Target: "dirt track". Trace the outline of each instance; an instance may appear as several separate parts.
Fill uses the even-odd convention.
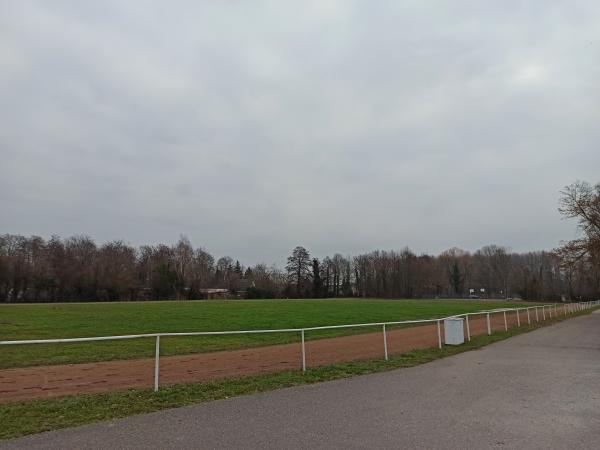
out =
[[[139,359],[67,365],[42,366],[4,370],[0,371],[0,403],[84,393],[93,393],[135,388],[150,388],[153,384],[154,359]],[[239,377],[301,368],[301,347],[298,343],[239,350],[164,357],[160,358],[160,385]],[[312,367],[356,360],[383,357],[383,335],[379,332],[316,340],[306,342],[307,367]],[[387,331],[388,352],[393,355],[411,350],[435,347],[439,343],[436,324],[398,329],[391,329]],[[472,336],[486,334],[487,328],[484,316],[472,316],[469,322]],[[504,330],[503,314],[494,314],[491,322],[493,330]],[[517,326],[516,313],[507,313],[507,327]],[[521,324],[527,324],[525,313],[521,312]],[[532,314],[531,321],[536,319]],[[444,332],[442,323],[442,339]]]

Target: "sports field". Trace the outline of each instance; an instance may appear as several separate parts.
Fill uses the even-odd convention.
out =
[[[0,305],[0,340],[65,338],[167,332],[214,331],[290,328],[431,318],[500,307],[516,307],[516,302],[441,300],[310,299],[312,300],[261,300],[158,302],[80,303],[15,305]],[[149,357],[153,355],[154,339],[137,339],[69,344],[6,346],[0,347],[0,368],[21,367],[34,365],[75,363]],[[161,355],[172,355],[221,350],[230,350],[279,343],[296,342],[299,336],[287,333],[250,335],[164,338],[161,347]],[[370,331],[366,329],[311,332],[307,339]]]

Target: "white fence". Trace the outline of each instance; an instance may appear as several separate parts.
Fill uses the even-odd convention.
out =
[[[505,331],[508,331],[507,312],[517,312],[517,326],[521,326],[520,316],[522,311],[526,312],[527,324],[558,316],[558,304],[540,305],[519,308],[506,308],[468,313],[433,319],[412,320],[327,326],[298,328],[258,330],[222,331],[168,333],[158,333],[131,335],[54,339],[28,340],[0,341],[0,345],[18,345],[41,344],[68,343],[148,338],[155,338],[154,390],[158,391],[159,387],[160,363],[160,337],[190,336],[207,336],[276,333],[300,333],[302,370],[306,371],[306,361],[305,332],[309,331],[367,327],[382,327],[383,352],[385,360],[388,360],[388,341],[386,327],[394,325],[427,324],[437,324],[437,330],[438,346],[441,350],[443,344],[442,339],[441,324],[444,319],[465,317],[465,331],[467,340],[471,341],[471,333],[469,321],[469,317],[479,315],[486,316],[487,332],[488,336],[492,334],[491,318],[493,314],[503,314]],[[567,315],[600,305],[600,300],[595,301],[561,304],[561,314]]]

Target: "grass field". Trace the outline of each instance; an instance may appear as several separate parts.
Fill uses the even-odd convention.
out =
[[[515,302],[447,300],[398,300],[340,299],[312,300],[262,300],[108,303],[81,303],[18,305],[0,305],[0,340],[43,339],[165,332],[207,331],[290,328],[431,318],[500,307],[517,307]],[[0,368],[20,367],[34,365],[72,363],[148,357],[153,356],[153,339],[137,339],[131,340],[68,344],[8,346],[0,346]],[[161,354],[170,355],[239,348],[298,341],[296,334],[273,334],[206,337],[182,337],[161,339]],[[365,331],[364,329],[309,332],[307,339]]]
[[[266,391],[286,387],[324,381],[418,365],[443,357],[479,348],[485,345],[564,320],[561,315],[542,323],[536,323],[518,328],[512,328],[507,332],[496,332],[491,335],[478,336],[460,346],[445,346],[441,350],[436,348],[409,352],[401,355],[393,355],[389,361],[380,360],[361,361],[315,368],[309,368],[307,372],[291,371],[237,379],[223,380],[208,383],[180,384],[167,387],[156,393],[148,389],[122,391],[100,394],[73,396],[0,405],[0,440],[33,433],[79,425],[127,416],[189,405],[201,402]],[[587,310],[573,315],[587,314],[592,310]]]

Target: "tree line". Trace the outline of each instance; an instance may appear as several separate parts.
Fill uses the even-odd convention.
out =
[[[78,236],[65,239],[54,237],[47,241],[37,236],[28,237],[7,234],[0,237],[0,302],[108,301],[123,300],[183,299],[202,298],[201,290],[205,288],[225,288],[249,298],[308,297],[374,297],[389,298],[458,297],[475,296],[497,298],[519,297],[530,300],[559,300],[563,298],[597,298],[600,293],[600,271],[581,260],[565,265],[563,259],[555,252],[512,253],[505,247],[490,245],[471,253],[455,247],[436,256],[416,254],[407,248],[397,251],[376,251],[351,257],[338,254],[320,259],[311,257],[309,251],[299,246],[294,249],[284,270],[262,264],[247,267],[229,257],[216,259],[202,248],[194,248],[184,236],[174,246],[160,245],[134,248],[120,241],[109,242],[99,246],[90,237]]]
[[[188,239],[182,236],[175,245],[146,245],[135,248],[119,240],[98,245],[90,236],[76,236],[64,239],[54,236],[47,241],[40,237],[8,234],[0,236],[0,302],[35,302],[194,299],[203,297],[203,288],[228,288],[233,295],[249,298],[317,298],[340,297],[419,298],[481,297],[555,301],[600,298],[600,187],[578,182],[563,190],[560,212],[567,217],[577,218],[582,237],[551,251],[516,253],[503,246],[488,245],[472,253],[458,248],[452,248],[438,255],[416,254],[407,247],[397,251],[375,251],[354,256],[345,256],[338,253],[321,259],[312,257],[307,249],[299,245],[291,253],[284,269],[264,264],[247,266],[227,256],[216,259],[203,248],[194,248]]]

